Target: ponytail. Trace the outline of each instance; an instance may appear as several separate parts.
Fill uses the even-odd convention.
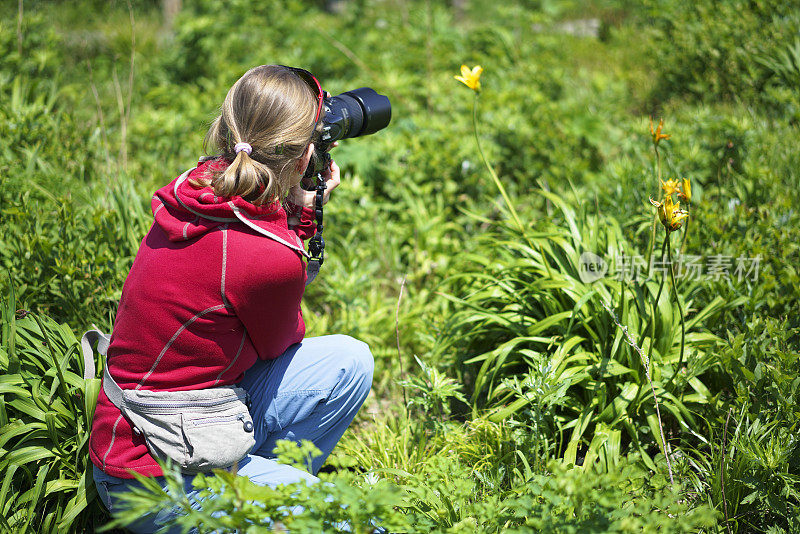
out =
[[[211,185],[216,196],[227,197],[240,196],[255,204],[269,204],[284,199],[288,192],[296,160],[302,156],[314,136],[321,121],[312,126],[317,104],[310,88],[301,78],[285,67],[271,65],[256,67],[241,77],[228,92],[219,115],[212,124],[204,140],[204,150],[208,153],[210,147],[215,147],[224,159],[231,162],[224,170],[212,172],[211,177],[191,182],[200,187]]]

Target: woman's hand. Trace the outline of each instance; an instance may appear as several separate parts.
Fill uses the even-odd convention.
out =
[[[316,191],[308,191],[304,189],[299,184],[294,186],[289,190],[288,201],[295,205],[303,207],[314,208],[316,203]],[[330,165],[323,172],[322,174],[326,184],[326,188],[323,197],[323,205],[329,201],[331,191],[340,185],[340,170],[337,164],[331,158]]]

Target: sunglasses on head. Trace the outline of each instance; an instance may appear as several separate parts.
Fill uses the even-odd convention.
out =
[[[314,93],[317,99],[317,108],[314,120],[312,124],[316,124],[320,117],[323,105],[324,93],[318,80],[308,71],[304,69],[282,65],[278,65],[291,71],[300,77],[304,81],[305,81]]]

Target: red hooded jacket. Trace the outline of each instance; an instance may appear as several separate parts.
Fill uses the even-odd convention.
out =
[[[235,384],[257,359],[273,359],[304,338],[305,327],[299,306],[306,282],[303,241],[315,232],[312,209],[297,207],[300,224],[290,230],[286,211],[277,203],[267,206],[254,206],[240,197],[224,198],[215,196],[211,187],[197,189],[187,181],[213,168],[224,168],[225,160],[206,160],[155,193],[151,203],[155,221],[141,244],[123,288],[108,354],[109,371],[121,388],[166,391],[192,390]],[[162,471],[149,452],[142,437],[133,433],[131,424],[100,390],[91,433],[90,456],[93,463],[111,476],[133,478],[129,470],[148,476],[162,476]]]

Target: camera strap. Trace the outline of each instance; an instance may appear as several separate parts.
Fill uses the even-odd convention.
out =
[[[310,256],[307,267],[307,278],[306,285],[311,284],[318,274],[321,267],[324,261],[324,251],[325,245],[323,235],[323,197],[327,186],[321,172],[317,174],[316,193],[315,204],[316,234],[309,240],[308,247],[308,251]]]

